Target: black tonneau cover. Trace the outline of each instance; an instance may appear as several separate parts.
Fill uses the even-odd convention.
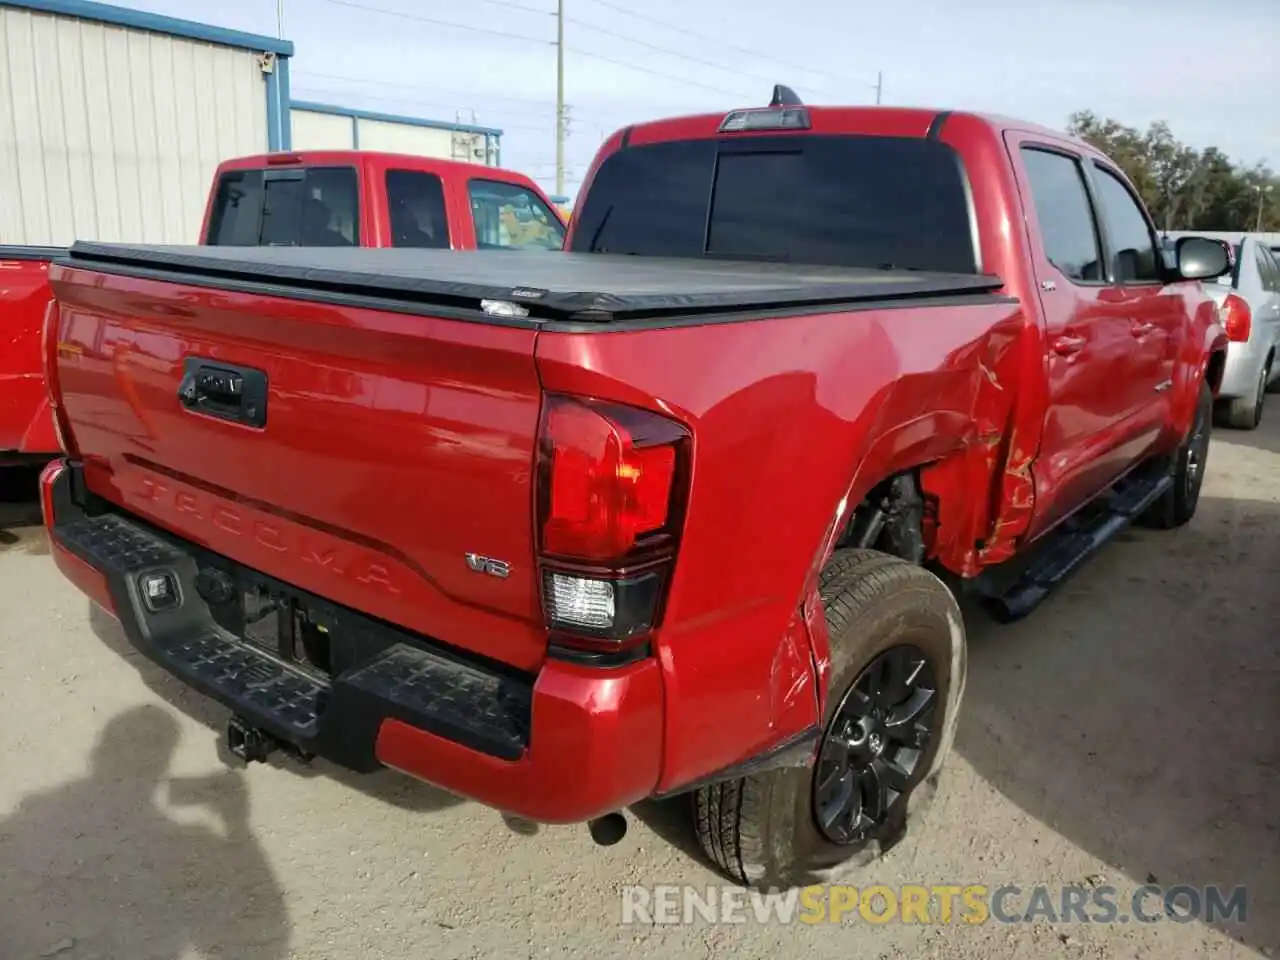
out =
[[[51,261],[67,255],[69,249],[64,247],[21,245],[0,245],[0,260],[19,261]]]
[[[647,319],[677,314],[759,311],[988,293],[1003,286],[998,277],[707,259],[642,257],[538,251],[461,251],[397,248],[146,246],[77,242],[60,263],[108,272],[209,285],[268,287],[281,295],[299,298],[329,295],[417,305],[423,311],[443,307],[479,310],[483,299],[522,304],[536,320],[605,322]]]

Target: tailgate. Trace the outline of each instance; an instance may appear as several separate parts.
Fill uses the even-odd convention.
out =
[[[531,476],[540,405],[532,325],[504,325],[270,296],[57,265],[51,273],[61,310],[57,374],[67,421],[92,491],[123,509],[254,570],[437,640],[529,670],[539,666],[547,649],[534,564]],[[500,578],[483,558],[507,563],[510,574]]]

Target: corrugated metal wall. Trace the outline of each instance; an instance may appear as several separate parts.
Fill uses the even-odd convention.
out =
[[[357,120],[361,149],[402,153],[452,159],[455,134],[447,130],[411,126],[381,121],[362,119]]]
[[[353,118],[295,108],[290,111],[291,131],[291,145],[294,150],[328,150],[350,149],[354,148],[353,135]]]
[[[267,150],[265,82],[255,52],[71,18],[0,7],[0,196],[0,244],[68,244],[77,238],[110,241],[196,243],[215,166],[223,159]]]
[[[329,112],[299,104],[290,110],[292,145],[293,150],[326,149],[361,149],[482,163],[493,162],[497,143],[487,144],[485,134],[439,128],[416,123]]]

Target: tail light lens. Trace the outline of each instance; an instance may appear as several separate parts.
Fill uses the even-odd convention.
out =
[[[552,635],[571,644],[588,647],[641,641],[658,623],[683,520],[689,482],[690,434],[684,426],[669,418],[631,407],[579,398],[549,396],[545,404],[539,447],[538,488],[538,531],[544,610]]]
[[[1248,340],[1251,332],[1251,310],[1248,303],[1241,297],[1233,293],[1227,295],[1224,301],[1221,313],[1224,327],[1229,340],[1235,342],[1244,342]]]
[[[42,352],[45,387],[51,410],[56,438],[63,451],[73,458],[78,458],[79,454],[68,426],[62,403],[61,392],[56,374],[60,335],[60,312],[57,301],[51,299],[47,305],[42,328]]]

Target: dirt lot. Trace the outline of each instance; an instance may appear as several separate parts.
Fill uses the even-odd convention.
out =
[[[904,843],[860,883],[1112,884],[1125,895],[1142,883],[1249,886],[1247,924],[1227,927],[1166,919],[1154,924],[874,925],[855,919],[840,925],[622,925],[619,888],[626,884],[712,883],[674,804],[644,805],[619,845],[597,849],[582,828],[534,828],[390,774],[360,780],[321,766],[310,773],[289,765],[234,771],[218,763],[216,745],[226,716],[131,653],[118,630],[57,576],[27,507],[7,505],[0,526],[0,959],[121,960],[324,958],[602,957],[627,956],[798,958],[1239,957],[1280,956],[1280,589],[1280,403],[1257,435],[1218,432],[1199,515],[1177,533],[1133,532],[1114,544],[1027,622],[1003,629],[970,615],[971,677],[956,751],[927,830]]]

